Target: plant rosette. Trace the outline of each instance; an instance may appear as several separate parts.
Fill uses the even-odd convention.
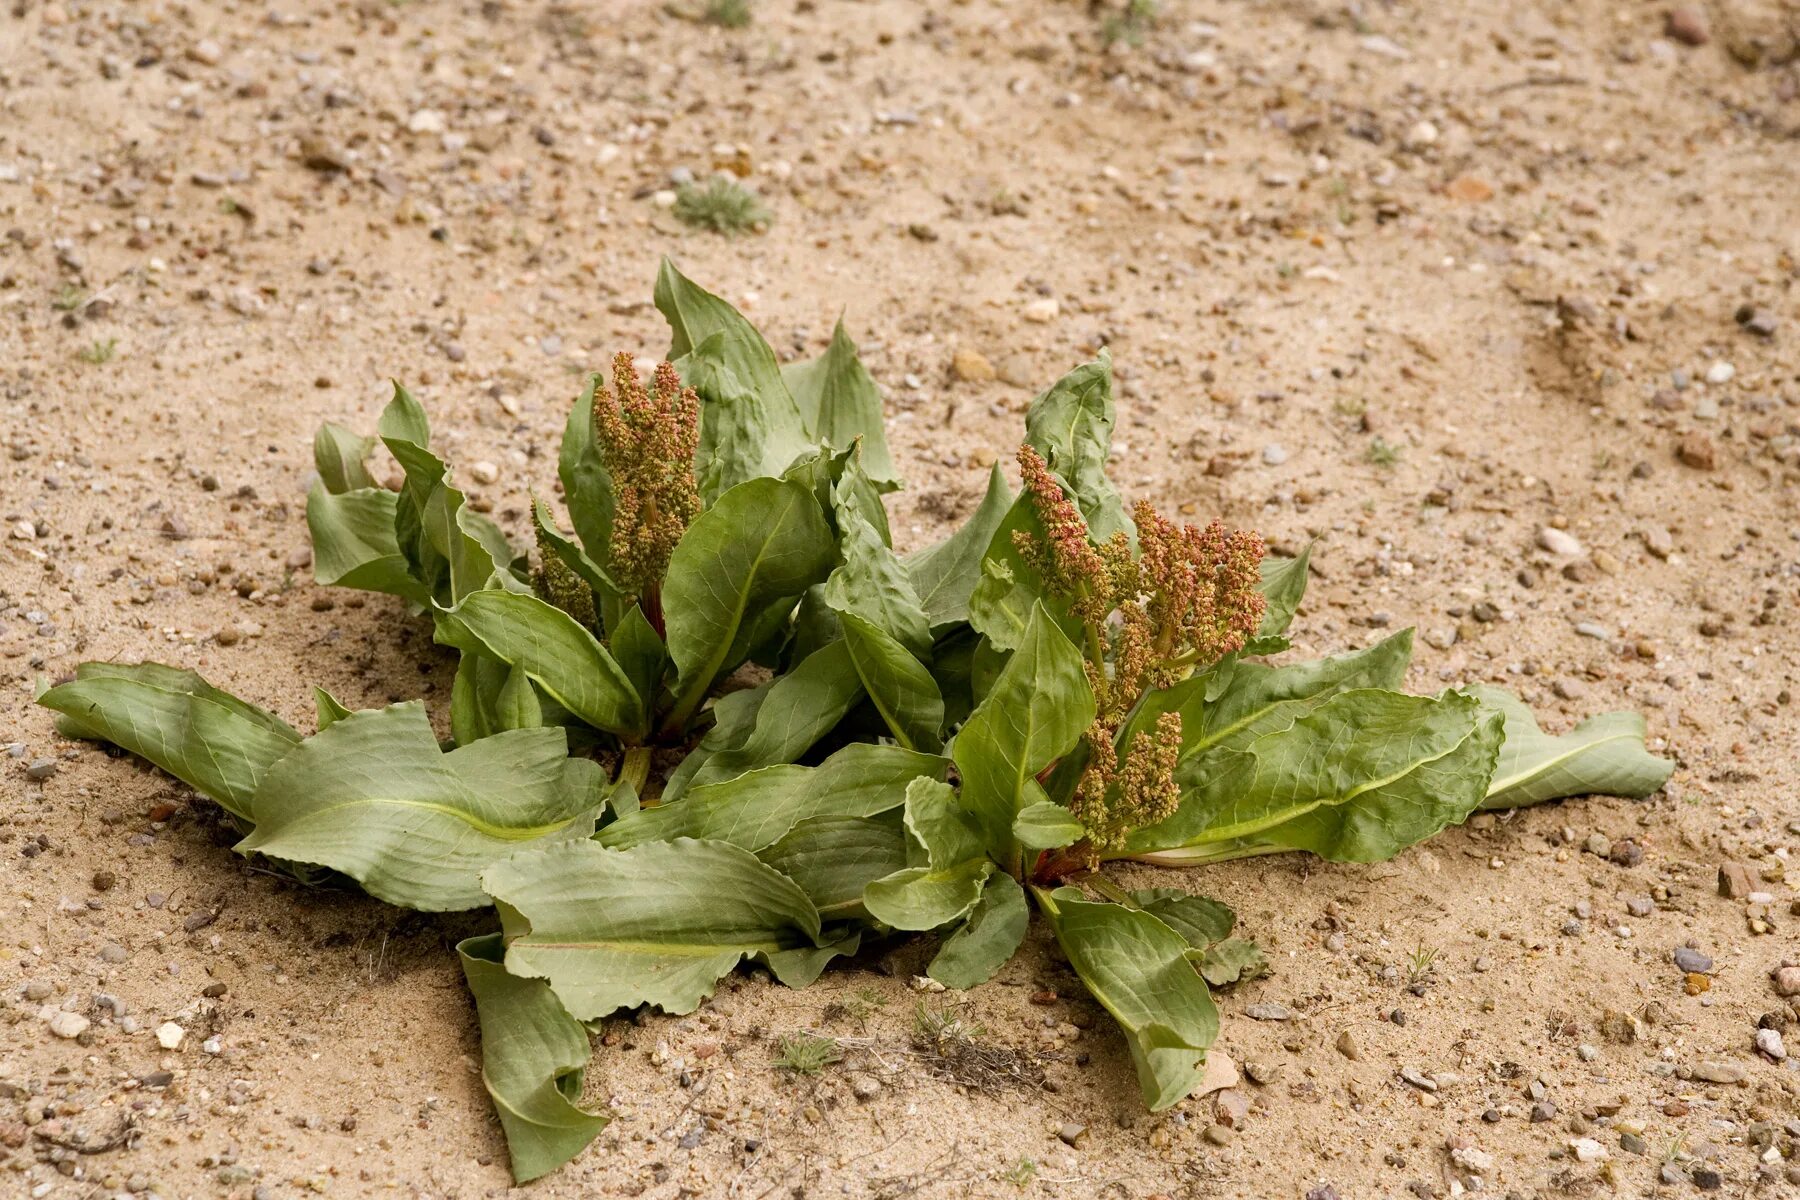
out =
[[[569,530],[534,497],[530,554],[464,502],[417,400],[397,385],[372,437],[323,425],[307,507],[317,582],[394,594],[459,655],[443,744],[419,701],[354,713],[320,690],[312,736],[174,667],[91,663],[39,695],[67,736],[106,740],[139,755],[219,803],[244,834],[236,849],[306,882],[354,884],[384,902],[427,912],[494,908],[499,930],[458,947],[481,1025],[485,1075],[519,1181],[544,1175],[583,1150],[608,1119],[579,1105],[589,1023],[643,1006],[687,1014],[746,960],[796,988],[877,940],[918,933],[937,939],[929,976],[959,990],[987,981],[1020,947],[1035,908],[1086,985],[1123,1031],[1149,1108],[1167,1108],[1195,1091],[1219,1022],[1210,992],[1266,967],[1224,904],[1174,888],[1125,890],[1100,868],[1120,859],[1182,867],[1294,850],[1342,862],[1380,862],[1477,812],[1596,792],[1641,798],[1663,786],[1672,764],[1647,752],[1641,717],[1612,712],[1550,737],[1511,694],[1482,685],[1417,696],[1402,691],[1411,631],[1317,662],[1280,661],[1308,576],[1307,556],[1273,558],[1251,532],[1179,525],[1122,499],[1105,474],[1115,417],[1106,355],[1057,380],[1026,413],[1017,496],[997,465],[973,515],[944,541],[904,556],[893,549],[883,495],[901,486],[885,440],[878,390],[841,325],[822,357],[785,367],[740,313],[663,263],[654,298],[673,331],[669,359],[645,382],[627,355],[593,378],[570,412],[557,465]],[[401,467],[396,491],[377,486],[365,463],[379,441]]]

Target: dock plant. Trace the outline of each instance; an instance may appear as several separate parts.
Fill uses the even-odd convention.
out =
[[[1054,382],[1026,412],[1015,493],[998,464],[973,514],[943,541],[903,555],[894,548],[883,496],[899,487],[875,384],[841,325],[820,358],[784,366],[744,316],[664,263],[654,293],[673,336],[667,361],[648,369],[622,354],[574,401],[561,442],[558,506],[533,496],[527,549],[465,503],[415,398],[398,385],[370,437],[329,423],[318,431],[308,515],[317,583],[387,593],[459,657],[447,714],[412,701],[355,712],[319,690],[312,735],[182,669],[92,662],[39,694],[69,736],[105,740],[145,758],[217,803],[243,833],[236,849],[307,883],[358,887],[386,903],[424,911],[492,910],[493,930],[458,947],[483,1034],[484,1071],[519,1180],[540,1176],[582,1151],[608,1119],[579,1103],[591,1028],[621,1011],[693,1012],[740,965],[753,961],[793,988],[886,939],[922,934],[937,944],[927,974],[949,989],[978,987],[1007,964],[1037,915],[1122,1032],[1149,1108],[1173,1106],[1196,1090],[1219,1020],[1210,993],[1262,964],[1225,904],[1188,892],[1192,871],[1157,889],[1126,889],[1106,872],[1118,859],[1183,867],[1288,851],[1354,864],[1385,860],[1477,812],[1596,792],[1641,797],[1661,787],[1672,765],[1648,753],[1638,715],[1607,713],[1550,737],[1514,695],[1484,685],[1408,694],[1409,630],[1332,658],[1287,662],[1288,632],[1304,598],[1309,556],[1275,557],[1253,531],[1174,522],[1143,502],[1127,505],[1106,475],[1115,413],[1106,354]],[[379,486],[367,463],[378,444],[400,467],[397,488]]]

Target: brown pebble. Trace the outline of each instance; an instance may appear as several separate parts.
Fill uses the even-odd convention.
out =
[[[1670,10],[1665,14],[1664,35],[1687,46],[1703,46],[1710,40],[1710,29],[1706,14],[1695,6],[1681,5]]]
[[[114,872],[102,869],[95,871],[91,879],[91,885],[95,891],[102,892],[110,891],[116,884],[117,880]]]
[[[1695,432],[1684,436],[1677,446],[1676,453],[1678,460],[1683,464],[1693,469],[1707,471],[1715,469],[1717,465],[1717,450],[1711,438],[1702,433]]]

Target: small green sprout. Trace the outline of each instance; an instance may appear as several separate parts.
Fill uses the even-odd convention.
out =
[[[720,177],[703,184],[683,184],[678,188],[673,213],[684,224],[729,236],[756,231],[771,222],[772,215],[756,194],[731,179]]]
[[[707,0],[700,14],[701,23],[727,29],[740,29],[748,26],[752,19],[752,12],[748,0]]]
[[[1120,42],[1132,47],[1140,47],[1159,16],[1159,5],[1157,0],[1128,0],[1123,10],[1108,15],[1102,23],[1101,34],[1104,43],[1108,48]]]
[[[77,352],[77,357],[82,361],[91,365],[102,365],[112,360],[116,354],[117,342],[116,338],[97,339]]]
[[[1407,968],[1407,981],[1410,987],[1422,984],[1434,973],[1438,950],[1434,947],[1420,945],[1413,950],[1408,959]]]
[[[89,296],[86,290],[72,284],[64,284],[52,302],[54,308],[59,311],[68,312],[81,308],[87,303]]]
[[[1030,1184],[1037,1174],[1038,1166],[1035,1160],[1029,1157],[1021,1157],[1012,1167],[998,1176],[1000,1180],[1022,1190]]]
[[[816,1076],[827,1066],[841,1061],[844,1053],[837,1041],[832,1038],[805,1033],[785,1035],[781,1040],[780,1050],[774,1061],[775,1068],[797,1075]]]
[[[1373,438],[1367,451],[1367,461],[1373,465],[1383,468],[1391,468],[1397,464],[1401,455],[1399,447],[1378,436]]]

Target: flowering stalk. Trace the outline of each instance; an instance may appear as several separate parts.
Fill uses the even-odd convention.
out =
[[[1267,604],[1258,587],[1264,543],[1258,535],[1213,522],[1203,529],[1168,521],[1142,501],[1134,507],[1139,552],[1135,559],[1122,532],[1100,547],[1092,543],[1086,521],[1036,450],[1027,445],[1018,451],[1026,492],[1044,534],[1014,533],[1015,549],[1083,624],[1088,678],[1097,713],[1081,744],[1086,758],[1068,806],[1088,832],[1083,843],[1040,861],[1036,875],[1042,880],[1097,861],[1103,851],[1121,849],[1133,830],[1158,823],[1173,814],[1181,797],[1174,777],[1184,731],[1179,713],[1161,713],[1150,727],[1132,733],[1132,717],[1146,693],[1168,687],[1242,647],[1259,627]]]
[[[615,502],[609,550],[611,572],[624,591],[636,597],[647,619],[660,635],[665,631],[659,591],[673,550],[701,506],[691,464],[698,444],[700,404],[694,389],[683,387],[671,362],[658,364],[651,388],[645,389],[630,355],[622,353],[614,358],[612,387],[596,386],[593,405],[595,443],[614,484]]]

